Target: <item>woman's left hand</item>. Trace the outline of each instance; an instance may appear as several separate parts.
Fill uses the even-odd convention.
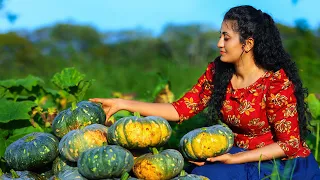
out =
[[[211,162],[220,162],[226,164],[235,164],[236,162],[235,163],[235,158],[234,154],[227,153],[219,156],[208,158],[207,157],[206,161]],[[202,162],[197,161],[189,161],[189,162],[194,164],[198,166],[202,166],[207,162],[201,161]]]
[[[228,153],[218,156],[205,159],[210,162],[214,162],[218,161],[223,163],[226,164],[234,164],[235,162],[234,163],[234,158],[233,154]]]

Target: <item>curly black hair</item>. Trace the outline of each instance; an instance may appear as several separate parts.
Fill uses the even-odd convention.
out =
[[[223,21],[230,20],[234,21],[232,28],[234,31],[239,33],[240,37],[240,42],[243,43],[250,37],[254,39],[254,43],[253,52],[255,63],[258,67],[261,67],[269,71],[275,72],[281,69],[283,69],[291,82],[294,84],[295,95],[297,100],[297,108],[301,138],[303,139],[310,133],[307,127],[311,117],[309,112],[307,103],[304,100],[308,93],[307,89],[303,87],[301,79],[298,73],[298,69],[294,61],[292,61],[289,55],[285,50],[283,46],[279,31],[274,21],[270,15],[254,8],[254,7],[246,5],[247,6],[238,6],[230,9],[225,15]],[[234,64],[222,62],[218,56],[214,61],[215,65],[215,73],[213,81],[214,89],[211,99],[208,106],[209,120],[209,125],[217,124],[219,119],[223,119],[222,113],[220,112],[224,98],[225,100],[227,86],[235,72]]]

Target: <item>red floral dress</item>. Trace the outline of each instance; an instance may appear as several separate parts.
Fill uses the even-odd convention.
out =
[[[275,142],[283,149],[288,158],[302,157],[306,157],[310,154],[310,150],[305,143],[300,138],[298,120],[298,115],[296,107],[296,99],[294,95],[294,90],[293,85],[286,75],[283,69],[276,72],[268,71],[254,83],[245,88],[234,89],[230,81],[227,87],[226,98],[224,102],[221,111],[224,117],[223,122],[227,124],[232,130],[235,136],[235,145],[241,148],[248,149],[254,149],[262,147]],[[213,62],[208,65],[205,73],[199,79],[197,84],[181,98],[172,104],[179,114],[180,122],[190,118],[204,109],[207,105],[211,97],[214,88],[211,84],[215,71]]]

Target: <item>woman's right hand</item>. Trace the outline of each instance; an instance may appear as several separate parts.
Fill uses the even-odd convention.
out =
[[[93,99],[89,99],[89,101],[102,104],[102,107],[105,112],[106,116],[106,124],[112,115],[120,110],[126,110],[132,112],[139,112],[141,116],[159,116],[169,121],[179,121],[179,115],[178,113],[172,105],[173,104],[167,103],[157,103],[145,102],[134,100],[129,100],[118,98],[91,98]]]
[[[95,103],[101,103],[102,105],[102,107],[106,115],[106,123],[112,115],[120,110],[124,109],[124,105],[125,101],[123,99],[115,98],[92,98],[88,100]]]

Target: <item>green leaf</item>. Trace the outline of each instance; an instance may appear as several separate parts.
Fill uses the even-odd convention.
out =
[[[315,125],[320,124],[320,119],[314,119],[310,121],[310,124],[313,126],[317,126]]]
[[[58,96],[59,95],[59,91],[57,90],[52,89],[48,88],[44,88],[44,91],[48,94],[50,94],[54,96]]]
[[[310,94],[307,98],[307,100],[311,114],[312,114],[313,118],[316,118],[320,116],[320,103],[316,96],[314,95],[316,94]]]
[[[75,97],[76,95],[78,101],[80,101],[84,99],[82,98],[86,95],[85,94],[91,85],[92,85],[93,81],[94,80],[89,80],[91,81],[81,81],[76,92],[72,92],[70,93],[75,94]]]
[[[38,129],[33,127],[34,126],[27,126],[29,127],[17,128],[19,129],[15,129],[12,131],[12,135],[11,137],[10,135],[9,139],[13,137],[12,136],[21,136],[22,137],[25,135],[29,134],[33,132],[40,132],[42,131]]]
[[[74,86],[78,86],[80,82],[84,79],[85,75],[83,74],[82,74],[74,68],[64,68],[60,73],[56,73],[51,80],[55,85],[61,89],[69,89],[69,88]]]
[[[0,81],[0,86],[5,87],[3,88],[8,88],[17,87],[21,86],[30,91],[32,90],[32,87],[37,86],[41,86],[42,82],[43,84],[44,82],[41,78],[30,75],[25,78],[21,79],[12,79]]]
[[[0,115],[0,123],[5,123],[9,122],[13,120],[24,120],[24,119],[28,120],[30,119],[30,115],[28,114],[31,110],[32,108],[36,106],[37,105],[33,102],[31,101],[25,101],[17,102],[9,101],[4,99],[0,99],[0,110],[1,108]]]

